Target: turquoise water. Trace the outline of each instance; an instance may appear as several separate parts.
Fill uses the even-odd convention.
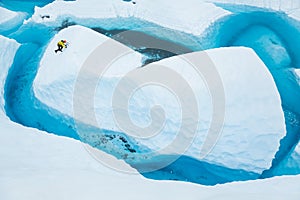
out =
[[[35,6],[42,7],[54,1],[55,0],[0,0],[0,6],[3,7],[4,7],[10,10],[20,12],[25,12],[31,15],[33,14]]]

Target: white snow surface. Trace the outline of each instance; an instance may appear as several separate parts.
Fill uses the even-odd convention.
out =
[[[0,8],[0,33],[6,31],[7,31],[17,26],[22,24],[26,16],[26,14],[21,12],[17,12],[11,11],[5,8],[1,7]]]
[[[9,39],[0,35],[0,50],[1,48],[0,55],[0,72],[1,70],[0,77],[0,108],[4,113],[4,104],[5,106],[4,93],[5,81],[11,65],[12,65],[14,58],[14,56],[16,52],[20,45],[20,44],[15,41],[16,40]]]
[[[124,29],[132,27],[137,27],[138,19],[142,25],[144,21],[156,24],[164,27],[198,35],[202,33],[210,24],[224,16],[225,16],[231,13],[229,12],[217,7],[212,4],[197,0],[177,1],[175,4],[173,0],[159,0],[145,1],[135,0],[136,4],[119,0],[113,0],[109,1],[101,0],[78,0],[76,1],[55,1],[42,8],[35,7],[35,12],[31,19],[28,22],[32,21],[49,25],[59,25],[62,21],[68,17],[72,17],[72,21],[82,24],[91,26],[96,24],[93,19],[102,20],[99,26],[104,27]],[[106,23],[103,19],[117,19],[117,23],[112,23],[108,20]],[[41,19],[42,15],[50,15],[50,19]],[[199,13],[196,15],[191,15],[191,13]]]
[[[111,64],[109,72],[111,76],[125,73],[142,65],[142,55],[123,45],[111,39],[88,28],[76,25],[63,30],[56,35],[51,41],[41,61],[39,69],[33,85],[34,91],[37,98],[50,107],[70,116],[73,116],[73,94],[76,80],[85,61],[88,57],[98,46],[107,42],[112,42],[121,48],[125,49],[127,54],[117,61]],[[62,39],[68,40],[69,48],[64,49],[64,53],[58,52],[57,54],[53,51],[57,48],[56,43]]]
[[[270,179],[245,182],[239,182],[209,187],[189,183],[169,181],[155,181],[146,179],[138,175],[130,175],[117,172],[104,166],[91,157],[83,145],[78,141],[68,138],[55,136],[35,129],[23,127],[8,120],[0,112],[0,163],[0,199],[5,200],[28,199],[71,199],[75,200],[84,199],[99,199],[99,197],[106,199],[130,199],[135,200],[146,199],[182,199],[187,198],[193,200],[204,199],[227,200],[239,199],[241,198],[246,200],[263,198],[265,199],[282,200],[286,199],[293,200],[298,200],[300,194],[300,190],[299,186],[300,176],[288,177],[277,177]]]
[[[219,141],[204,161],[234,169],[240,169],[252,172],[259,173],[271,166],[272,159],[279,147],[279,141],[285,134],[285,123],[279,95],[272,77],[266,67],[253,50],[241,47],[234,48],[224,48],[206,51],[207,54],[214,63],[223,83],[225,95],[225,120]],[[141,64],[141,55],[127,49],[130,53],[116,60],[98,83],[94,96],[84,99],[80,107],[94,97],[95,107],[90,107],[79,115],[73,116],[73,95],[75,82],[82,64],[90,52],[107,37],[80,26],[75,26],[63,30],[52,40],[42,59],[39,70],[33,85],[35,94],[37,98],[51,108],[56,109],[66,115],[71,116],[88,124],[99,126],[91,118],[91,114],[95,111],[97,120],[101,128],[118,131],[123,131],[122,126],[115,121],[112,105],[112,101],[116,86],[124,74],[130,71],[140,72],[144,70],[152,70],[154,65],[150,65],[137,69]],[[166,116],[166,123],[160,133],[148,139],[134,138],[139,142],[151,149],[158,149],[168,146],[169,142],[174,139],[181,125],[181,108],[178,104],[178,97],[174,96],[163,87],[150,86],[136,91],[129,100],[128,113],[134,124],[140,127],[145,127],[151,123],[150,110],[154,105],[159,105],[164,109]],[[199,114],[199,119],[191,119],[191,123],[195,123],[199,125],[195,139],[185,154],[195,158],[199,158],[200,147],[204,142],[211,121],[212,111],[211,97],[205,82],[182,57],[173,57],[156,63],[163,65],[176,72],[188,82],[197,98]],[[71,43],[70,47],[58,55],[54,54],[55,44],[59,38],[65,38]],[[89,72],[87,80],[84,84],[87,90],[91,87],[91,83],[95,76],[93,72]],[[187,128],[184,132],[186,142],[190,140],[191,129]],[[159,121],[164,119],[162,115],[155,113],[159,120],[155,120],[154,127],[159,127]],[[168,153],[178,155],[178,148],[175,144]],[[136,137],[144,137],[145,135],[139,135],[132,129],[126,134],[132,135],[131,130]],[[188,105],[187,109],[193,114],[197,111]],[[121,99],[127,99],[125,92],[121,91]],[[123,113],[119,115],[124,122],[127,115]],[[128,86],[136,81],[129,79]],[[203,51],[190,54],[202,55]],[[181,90],[178,83],[176,88]]]

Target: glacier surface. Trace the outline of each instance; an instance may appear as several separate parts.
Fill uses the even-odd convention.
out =
[[[22,21],[27,18],[27,14],[9,11],[5,8],[1,8],[0,13],[3,17],[0,26],[1,34],[17,40],[21,45],[13,62],[11,56],[15,54],[18,44],[2,38],[1,43],[9,51],[1,52],[1,56],[9,57],[1,67],[5,70],[1,77],[2,84],[11,63],[12,68],[8,75],[8,79],[2,88],[1,95],[5,94],[1,101],[1,107],[5,103],[5,109],[11,119],[20,123],[58,134],[79,139],[75,131],[72,127],[72,102],[64,100],[72,98],[70,93],[76,72],[70,70],[71,78],[63,75],[62,79],[55,83],[46,82],[53,76],[46,76],[40,81],[45,83],[40,93],[43,98],[36,99],[32,92],[31,85],[43,54],[50,54],[55,46],[55,40],[64,35],[59,35],[69,30],[64,28],[75,24],[79,24],[95,29],[102,28],[108,30],[119,28],[124,30],[133,29],[140,31],[145,27],[151,27],[144,30],[147,34],[183,45],[194,51],[208,48],[224,46],[246,46],[255,50],[260,59],[249,50],[245,48],[212,50],[207,52],[213,56],[218,53],[226,55],[230,64],[233,54],[244,54],[254,59],[256,63],[263,61],[259,66],[268,67],[275,81],[275,87],[271,74],[267,75],[272,90],[265,89],[268,93],[259,92],[257,96],[253,96],[245,90],[243,95],[249,100],[259,96],[273,93],[276,109],[269,105],[255,111],[262,111],[259,116],[263,118],[260,122],[261,127],[251,126],[251,116],[259,113],[250,112],[252,107],[246,107],[247,112],[232,110],[239,116],[245,117],[245,126],[248,134],[241,138],[237,136],[238,130],[232,135],[225,134],[219,140],[211,158],[207,158],[206,162],[226,167],[220,169],[219,175],[207,178],[213,179],[225,173],[227,169],[241,169],[252,172],[260,173],[267,171],[262,177],[286,174],[299,174],[299,114],[299,108],[297,104],[299,97],[299,77],[297,77],[299,64],[297,53],[299,37],[298,22],[290,19],[299,20],[299,10],[296,1],[214,1],[210,3],[191,0],[187,2],[177,2],[171,6],[157,6],[161,5],[170,5],[170,1],[135,1],[135,3],[122,1],[102,2],[92,0],[88,1],[55,1],[42,8],[36,7],[33,16],[22,25]],[[161,91],[159,95],[150,88],[140,92],[141,100],[138,95],[132,97],[130,114],[135,123],[146,126],[150,122],[149,109],[152,105],[158,102],[165,102],[166,111],[179,112],[172,104],[177,101],[168,96],[165,91]],[[128,150],[134,150],[139,152],[148,151],[164,144],[170,136],[170,131],[174,131],[178,126],[178,119],[169,114],[171,125],[165,127],[166,137],[158,137],[151,142],[141,141],[127,138],[131,146]],[[112,129],[111,134],[122,140],[124,136],[112,121],[111,111],[107,105],[112,92],[108,91],[105,102],[97,108],[98,118],[104,128]],[[77,47],[88,49],[97,45],[90,42],[85,45],[71,41],[77,36],[70,34],[70,48],[63,52],[72,54],[72,60],[67,61],[74,70],[83,59],[81,56],[76,55]],[[182,158],[177,164],[165,169],[165,173],[170,175],[178,169],[188,163],[200,167],[199,163]],[[195,147],[191,147],[186,155],[197,158],[196,153],[203,142],[203,133],[195,142]],[[60,71],[53,71],[57,66],[55,62],[63,63],[64,58],[62,54],[56,61],[52,61],[52,67],[44,71],[55,77],[60,76]],[[144,56],[137,52],[132,51],[137,64],[128,66],[122,74],[141,65]],[[104,78],[106,90],[113,88],[120,77],[113,75]],[[99,41],[107,38],[83,28],[82,32],[88,33],[90,38]],[[271,133],[266,138],[256,137],[263,134],[256,132],[268,129],[279,134],[271,138]],[[212,108],[207,108],[208,115],[203,124],[208,123]],[[218,169],[208,164],[209,173]],[[236,128],[225,126],[225,133]],[[264,18],[275,23],[261,23]],[[162,158],[149,159],[153,164]],[[243,21],[253,25],[248,27],[243,26]],[[256,92],[260,91],[259,84],[255,78],[254,83],[259,88]],[[265,117],[268,113],[273,120],[269,121]],[[250,137],[250,129],[257,134]],[[204,169],[195,167],[192,172]],[[13,112],[18,112],[18,117],[14,117]],[[30,3],[28,9],[30,14],[32,8]],[[55,36],[54,32],[64,29]],[[92,146],[95,146],[92,140],[88,140]],[[276,94],[276,86],[281,96]],[[286,131],[286,136],[278,143]],[[206,100],[202,105],[209,105]],[[227,152],[222,152],[224,145]],[[247,105],[246,101],[239,105]],[[44,5],[45,3],[40,2],[36,4]],[[60,70],[66,70],[64,65]],[[235,89],[231,86],[229,92]],[[98,97],[95,102],[101,102]],[[206,38],[212,43],[205,42]],[[145,99],[149,99],[145,106]],[[137,142],[144,145],[137,146]],[[264,113],[265,109],[271,112]],[[229,118],[230,124],[234,122]],[[263,149],[267,143],[268,148]],[[200,90],[198,85],[195,90]],[[186,175],[191,177],[193,173]],[[238,145],[232,146],[228,143]],[[202,13],[198,15],[192,13]]]

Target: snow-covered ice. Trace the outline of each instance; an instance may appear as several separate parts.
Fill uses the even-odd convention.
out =
[[[198,200],[200,198],[221,200],[246,199],[261,198],[279,200],[287,199],[292,200],[298,200],[299,196],[299,186],[300,176],[288,177],[277,177],[270,179],[245,182],[239,182],[223,185],[218,185],[214,187],[207,187],[190,183],[167,181],[155,181],[146,179],[139,175],[132,175],[122,174],[105,167],[90,156],[83,145],[78,141],[69,138],[61,137],[50,134],[30,128],[26,128],[5,119],[0,110],[0,139],[1,143],[0,148],[0,198],[4,200],[27,199],[71,199],[75,200],[80,199],[99,199],[99,197],[113,199],[129,198],[133,200],[147,199],[181,199],[186,198]]]
[[[136,174],[123,174],[106,167],[93,158],[87,150],[93,148],[74,139],[61,137],[31,128],[24,127],[9,120],[5,113],[5,85],[8,73],[20,44],[13,40],[0,36],[0,199],[10,200],[19,199],[97,199],[101,198],[118,199],[186,199],[281,199],[299,200],[300,176],[275,177],[271,179],[232,183],[207,187],[189,183],[169,181],[155,181],[144,178],[126,163],[97,149],[92,149],[101,156],[108,157]],[[205,51],[214,64],[219,73],[223,83],[225,95],[225,116],[224,125],[218,141],[211,152],[205,157],[203,161],[230,169],[256,173],[257,176],[271,167],[272,160],[279,148],[280,140],[286,133],[285,121],[279,95],[273,78],[266,67],[252,49],[241,47],[235,48],[222,48]],[[145,57],[129,48],[88,28],[76,25],[60,31],[50,42],[41,61],[33,87],[36,98],[49,107],[48,111],[54,109],[63,114],[74,117],[89,123],[90,116],[83,118],[89,111],[82,116],[74,115],[73,99],[74,85],[81,73],[81,67],[90,54],[98,46],[108,41],[129,52],[112,64],[110,68],[98,83],[93,98],[97,122],[101,124],[101,128],[118,131],[124,130],[114,120],[112,102],[115,86],[128,71],[139,73],[152,71],[155,64],[165,65],[177,72],[188,82],[196,96],[199,112],[199,121],[191,119],[191,124],[198,123],[197,135],[184,155],[199,159],[199,152],[205,140],[206,134],[213,114],[211,102],[211,94],[205,81],[191,69],[189,64],[177,56],[166,59],[140,68]],[[136,29],[159,38],[181,44],[194,50],[201,49],[199,41],[210,25],[232,15],[230,11],[246,9],[284,13],[300,22],[300,1],[288,0],[189,0],[185,1],[159,0],[147,1],[137,0],[133,1],[113,0],[84,0],[68,1],[56,0],[42,8],[36,7],[33,16],[24,23],[29,26],[50,26],[54,31],[74,23],[88,27],[107,29]],[[158,105],[163,107],[167,120],[161,133],[147,140],[135,138],[139,145],[155,150],[168,145],[170,140],[174,139],[173,133],[179,129],[181,111],[177,99],[165,88],[147,86],[136,91],[128,102],[128,114],[134,125],[145,127],[151,123],[152,107]],[[28,14],[12,11],[0,6],[0,34],[7,35],[21,25]],[[300,142],[272,171],[275,175],[300,173]],[[274,58],[274,63],[288,66],[295,60],[290,56],[293,51],[283,48],[279,57],[268,45],[262,44]],[[67,39],[70,46],[62,53],[55,54],[56,44],[59,39]],[[300,85],[300,70],[291,68],[295,76]],[[94,81],[97,71],[90,70],[86,75]],[[125,79],[129,86],[134,85],[138,79]],[[177,147],[173,146],[168,153],[177,153]],[[191,135],[188,129],[183,132],[186,137]],[[122,114],[118,116],[125,121],[127,116]],[[128,133],[129,136],[144,136],[134,133]],[[187,107],[191,113],[196,112],[192,107]],[[213,3],[229,4],[220,7]],[[88,79],[84,86],[88,86],[92,82]],[[191,140],[183,136],[183,143]],[[194,52],[195,55],[203,55],[203,52]],[[118,96],[127,98],[125,92]],[[279,43],[270,40],[275,46]]]
[[[53,199],[62,198],[75,200],[84,198],[93,199],[98,199],[100,196],[112,199],[128,198],[133,199],[166,199],[172,196],[172,199],[181,199],[188,196],[191,199],[207,198],[222,199],[231,199],[236,198],[236,193],[243,194],[244,199],[256,197],[261,197],[276,199],[285,199],[296,200],[299,196],[299,176],[291,177],[279,177],[266,180],[253,181],[242,183],[234,183],[212,187],[206,187],[199,185],[189,183],[166,181],[155,181],[146,179],[139,175],[130,175],[120,173],[105,167],[91,156],[86,149],[85,145],[73,139],[61,137],[31,128],[27,128],[10,121],[4,114],[3,109],[3,104],[1,104],[0,115],[0,139],[1,143],[0,148],[0,199],[10,200],[23,198],[30,199]],[[19,44],[12,40],[1,37],[1,41],[2,47],[9,47],[5,59],[1,59],[1,88],[3,88],[7,77],[7,73]],[[123,166],[127,165],[123,161],[119,161]],[[0,96],[3,100],[3,92]]]
[[[209,57],[213,61],[222,80],[225,91],[225,118],[223,130],[219,141],[210,155],[206,157],[205,161],[230,168],[243,170],[256,173],[260,173],[271,166],[272,159],[279,147],[279,141],[285,134],[285,124],[279,95],[275,84],[271,75],[263,63],[251,49],[242,48],[228,48],[211,50],[207,51]],[[90,113],[85,110],[80,118],[73,115],[74,86],[84,61],[92,50],[103,41],[106,37],[81,26],[73,26],[62,31],[54,37],[43,57],[33,86],[36,97],[48,106],[70,116],[97,127],[89,117]],[[162,105],[166,112],[168,121],[161,134],[149,140],[139,140],[140,143],[154,150],[165,146],[179,129],[180,125],[180,106],[163,90],[150,89],[142,90],[130,100],[129,109],[130,116],[136,125],[143,127],[149,123],[149,110],[154,104]],[[116,85],[122,76],[128,72],[135,69],[141,65],[141,55],[137,53],[131,53],[116,61],[110,69],[117,70],[117,74],[111,70],[103,76],[95,92],[95,108],[97,121],[101,123],[100,128],[117,131],[122,131],[114,119],[112,104],[112,99]],[[166,65],[171,69],[176,71],[188,81],[197,97],[199,106],[200,122],[194,122],[200,125],[197,131],[197,136],[193,144],[185,154],[199,159],[199,148],[203,143],[211,121],[212,109],[210,94],[202,79],[179,57],[173,57],[156,63]],[[66,38],[72,46],[57,56],[54,52],[56,41],[60,38]],[[170,154],[177,154],[177,148],[173,147]],[[151,69],[151,64],[142,68],[146,70]],[[91,72],[89,80],[93,79],[95,75]],[[87,88],[92,87],[87,79]],[[89,102],[88,98],[82,102]],[[120,99],[126,98],[125,94]],[[128,49],[129,53],[134,51]],[[186,136],[190,130],[187,130]]]
[[[166,181],[154,181],[146,179],[139,175],[130,175],[122,174],[105,167],[100,163],[93,159],[80,142],[69,138],[55,136],[35,129],[23,127],[7,120],[3,118],[3,114],[0,114],[0,139],[1,143],[0,148],[0,198],[4,200],[27,199],[71,199],[75,200],[80,199],[94,199],[105,198],[114,199],[129,198],[133,200],[144,199],[181,199],[186,198],[198,200],[200,198],[229,200],[236,199],[271,198],[275,200],[281,200],[285,199],[294,200],[298,200],[299,194],[299,186],[300,176],[290,177],[278,177],[266,180],[260,180],[241,183],[241,182],[209,187],[189,183]]]
[[[34,91],[37,98],[50,107],[70,116],[73,116],[73,94],[76,80],[83,64],[90,54],[100,45],[110,41],[127,50],[127,55],[110,66],[115,69],[110,71],[111,75],[116,75],[120,73],[125,73],[130,70],[138,67],[142,65],[142,55],[123,45],[109,38],[90,29],[80,26],[73,26],[63,30],[52,39],[41,61],[38,74],[43,74],[48,76],[37,76],[33,85]],[[65,49],[63,53],[59,52],[57,54],[53,51],[57,48],[56,43],[62,39],[66,39],[69,43],[69,48]]]
[[[178,1],[175,3],[171,0],[135,1],[136,4],[119,0],[106,1],[92,0],[78,0],[73,2],[61,1],[55,1],[42,8],[35,7],[35,12],[31,19],[28,22],[32,21],[49,25],[54,25],[59,26],[62,22],[62,21],[71,17],[73,22],[89,26],[95,26],[95,20],[100,20],[99,26],[104,28],[117,29],[127,29],[141,26],[147,22],[153,23],[164,27],[196,35],[200,35],[211,23],[229,14],[229,12],[217,7],[210,3],[206,3],[198,0]],[[41,19],[42,15],[50,15],[50,19]],[[199,13],[199,15],[192,15],[189,13]],[[114,19],[118,20],[114,23],[110,23]]]

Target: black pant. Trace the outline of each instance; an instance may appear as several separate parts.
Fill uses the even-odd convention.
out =
[[[58,47],[58,49],[56,50],[55,51],[56,54],[58,50],[59,51],[62,52],[63,46],[59,44],[57,45]]]

